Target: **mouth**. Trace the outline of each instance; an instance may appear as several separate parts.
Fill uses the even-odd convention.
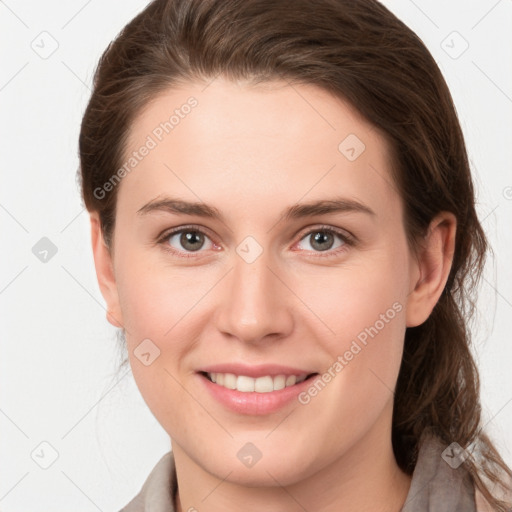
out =
[[[269,415],[292,405],[302,391],[314,384],[314,380],[318,378],[319,373],[313,371],[305,365],[292,367],[273,363],[259,364],[248,364],[241,362],[225,362],[198,368],[196,374],[202,387],[213,401],[229,411],[244,415]]]
[[[293,375],[286,375],[282,374],[274,375],[266,375],[255,378],[245,375],[238,375],[231,373],[212,372],[200,371],[199,374],[217,386],[243,393],[271,393],[295,386],[320,374],[317,373],[304,373]]]

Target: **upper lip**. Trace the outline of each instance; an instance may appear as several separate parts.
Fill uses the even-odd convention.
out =
[[[266,376],[270,376],[274,377],[278,375],[283,375],[287,376],[292,375],[300,376],[305,375],[309,375],[316,372],[303,369],[273,364],[251,365],[236,363],[225,363],[223,364],[219,364],[206,366],[199,369],[198,372],[215,373],[230,373],[241,377],[241,375],[256,378]]]

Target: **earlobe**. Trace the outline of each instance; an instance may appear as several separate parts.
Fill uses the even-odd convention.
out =
[[[91,240],[97,279],[102,295],[106,301],[107,307],[106,317],[109,323],[116,327],[123,328],[123,323],[116,283],[113,267],[111,254],[104,240],[98,213],[93,211],[90,215],[91,229]]]
[[[447,282],[452,265],[455,246],[456,224],[456,217],[451,212],[442,212],[434,218],[430,224],[428,232],[422,244],[414,264],[414,272],[415,278],[411,280],[410,292],[408,296],[406,322],[407,327],[414,327],[420,325],[427,320],[439,299]]]

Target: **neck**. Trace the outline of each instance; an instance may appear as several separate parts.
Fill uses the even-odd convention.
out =
[[[396,462],[392,448],[390,431],[382,433],[382,429],[373,429],[333,462],[307,477],[290,485],[282,486],[277,482],[271,482],[268,487],[249,487],[217,477],[206,471],[188,456],[179,445],[173,442],[173,451],[175,459],[179,492],[176,501],[176,512],[203,510],[210,512],[227,512],[243,510],[249,512],[264,510],[271,512],[304,512],[304,510],[314,510],[318,512],[332,512],[342,510],[346,512],[399,512],[405,501],[410,485],[411,477],[402,472]]]

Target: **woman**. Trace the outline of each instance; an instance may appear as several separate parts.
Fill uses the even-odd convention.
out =
[[[149,408],[170,436],[173,451],[163,457],[125,511],[336,510],[434,511],[508,510],[511,472],[481,428],[477,372],[469,347],[473,293],[483,267],[487,243],[475,211],[474,191],[463,138],[449,91],[436,63],[416,35],[375,0],[297,0],[156,0],[126,26],[101,57],[80,135],[81,182],[85,205],[90,213],[94,256],[98,280],[108,307],[107,320],[122,330],[134,377]]]

